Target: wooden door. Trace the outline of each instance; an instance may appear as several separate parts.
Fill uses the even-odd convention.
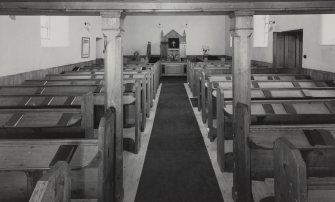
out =
[[[301,69],[302,65],[302,47],[303,43],[302,38],[303,38],[303,34],[302,30],[296,30],[298,31],[278,32],[274,32],[273,40],[273,61],[274,67],[279,68],[290,68]]]

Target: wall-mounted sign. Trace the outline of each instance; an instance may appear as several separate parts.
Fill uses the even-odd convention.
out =
[[[88,37],[82,37],[82,42],[81,53],[81,57],[84,58],[89,58],[90,56],[90,38]]]

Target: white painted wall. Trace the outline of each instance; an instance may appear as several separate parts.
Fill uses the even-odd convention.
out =
[[[13,74],[58,66],[92,60],[96,59],[96,37],[102,37],[101,30],[101,18],[98,16],[82,17],[84,16],[73,16],[69,17],[70,32],[69,43],[69,47],[41,47],[40,32],[40,20],[39,16],[16,16],[14,20],[7,16],[0,16],[0,23],[2,27],[0,30],[0,59],[1,65],[0,72],[0,76]],[[230,23],[229,17],[225,16],[127,16],[124,25],[124,54],[128,55],[132,55],[134,51],[140,51],[140,54],[145,54],[147,42],[151,40],[152,46],[152,54],[160,54],[160,34],[162,29],[166,35],[172,28],[182,34],[185,29],[187,36],[187,55],[197,55],[202,54],[202,46],[209,46],[211,55],[233,55],[229,44],[230,35],[229,31]],[[276,21],[274,31],[278,32],[299,29],[303,29],[303,54],[308,56],[303,61],[303,67],[308,68],[335,72],[335,45],[321,45],[320,15],[283,15],[281,16],[270,16],[270,20]],[[268,62],[272,62],[273,52],[272,47],[273,35],[270,31],[269,38],[269,46],[265,48],[253,48],[253,55],[251,59]],[[81,58],[81,37],[91,37],[90,58]],[[84,22],[90,22],[92,28],[89,32],[84,28]],[[161,23],[161,29],[157,26]],[[103,56],[100,52],[98,57]],[[187,29],[184,24],[188,24]]]
[[[69,46],[65,47],[41,47],[40,32],[40,16],[15,16],[15,19],[12,19],[8,16],[0,16],[0,24],[2,27],[0,30],[0,61],[1,65],[0,72],[0,76],[9,75],[36,70],[92,60],[96,59],[96,37],[102,37],[101,28],[101,20],[100,16],[92,16],[88,17],[80,16],[73,16],[69,17]],[[90,37],[90,58],[81,58],[81,37]],[[87,31],[84,26],[84,22],[91,22],[91,27],[90,31]]]
[[[274,32],[279,32],[292,30],[303,29],[303,55],[307,55],[307,58],[302,60],[302,67],[307,68],[335,72],[335,45],[321,45],[321,26],[320,28],[321,20],[321,15],[282,15],[280,16],[270,16],[270,20],[275,21]],[[265,48],[253,48],[253,59],[272,63],[273,59],[273,32],[269,32],[269,46]]]
[[[152,54],[160,54],[160,44],[161,30],[164,30],[164,35],[173,29],[175,29],[178,33],[183,34],[184,29],[186,31],[187,49],[187,55],[202,55],[202,46],[209,46],[210,50],[209,54],[214,55],[225,55],[225,16],[128,16],[125,18],[124,27],[125,31],[124,36],[124,54],[128,55],[132,55],[135,51],[139,51],[141,55],[146,55],[146,47],[149,40],[152,45]],[[189,24],[187,29],[184,24]],[[161,23],[161,28],[157,25]]]

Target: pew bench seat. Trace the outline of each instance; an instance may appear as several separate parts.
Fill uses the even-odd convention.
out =
[[[263,100],[265,101],[251,101],[251,125],[286,125],[309,124],[330,124],[335,122],[335,100],[273,100],[269,101]],[[223,108],[223,112],[217,112],[221,114],[218,116],[217,123],[221,124],[219,128],[223,128],[223,131],[213,127],[212,130],[217,130],[217,135],[225,139],[229,140],[233,138],[233,122],[232,118],[233,110],[233,103],[228,100]]]
[[[82,96],[77,95],[73,96],[67,95],[18,95],[6,95],[4,96],[0,96],[0,108],[14,107],[27,106],[32,106],[30,107],[37,106],[66,106],[77,105],[81,105],[82,97]]]
[[[250,129],[250,133],[247,140],[250,150],[250,154],[251,176],[253,180],[258,180],[262,181],[266,178],[273,178],[274,171],[273,146],[275,141],[280,138],[285,138],[291,141],[293,145],[294,145],[301,150],[306,150],[306,156],[309,160],[311,176],[316,177],[335,176],[335,169],[330,167],[326,170],[318,166],[318,162],[322,162],[331,160],[335,162],[335,152],[330,153],[327,155],[321,155],[316,152],[313,152],[314,149],[327,148],[334,148],[335,135],[335,125],[330,125],[327,127],[322,127],[315,125],[311,125],[309,126],[296,126],[291,128],[274,126],[262,127],[252,126]],[[218,154],[218,159],[221,171],[230,172],[234,171],[232,167],[233,163],[232,153],[231,152]],[[313,151],[310,153],[307,151]],[[335,167],[335,164],[331,164]]]
[[[276,89],[251,89],[251,98],[255,98],[255,99],[259,98],[261,99],[278,98],[282,99],[295,98],[334,98],[335,96],[335,89],[331,87],[327,88],[314,88],[316,89],[310,88],[294,89],[290,88]],[[232,90],[228,89],[224,90],[225,99],[232,99]],[[212,95],[215,99],[217,96],[217,92],[213,90]]]
[[[294,100],[300,100],[305,101],[309,99],[328,99],[335,98],[335,89],[332,87],[328,87],[326,88],[318,88],[316,89],[312,88],[294,89],[290,88],[276,89],[251,89],[251,98],[253,102],[264,100],[273,100],[273,104],[275,104],[275,100],[288,100],[294,102]],[[226,101],[232,101],[232,89],[225,89],[220,86],[217,90],[212,92],[212,103],[215,99],[216,104],[208,105],[208,123],[209,133],[208,135],[211,141],[215,139],[217,131],[213,126],[213,121],[217,118],[219,111],[218,112],[219,105],[224,106]],[[292,109],[292,113],[296,115],[296,111],[301,112],[302,108],[305,105],[300,104],[296,110],[293,106],[289,109],[288,105],[284,106],[278,105],[271,105],[265,107],[253,104],[252,110],[256,113],[263,113],[267,111],[272,112],[270,113],[277,111],[277,114],[287,114],[287,110]],[[327,113],[328,109],[332,107],[330,103],[325,106],[320,106],[323,104],[318,104],[314,103],[312,106],[311,103],[308,106],[312,107],[313,111],[309,111],[315,113],[316,115],[318,110],[323,110],[322,113]],[[232,113],[232,109],[228,107],[226,111],[228,115]],[[257,112],[257,106],[261,111]],[[313,119],[307,118],[311,121]],[[284,117],[281,118],[285,121]],[[216,96],[219,94],[219,97]],[[296,119],[298,119],[298,115]]]
[[[22,171],[43,170],[47,170],[57,162],[57,161],[62,160],[68,161],[71,168],[76,169],[87,167],[98,157],[98,146],[97,148],[98,141],[95,139],[89,139],[85,140],[81,139],[82,140],[0,140],[0,150],[2,158],[0,158],[0,171]]]
[[[9,110],[5,109],[0,109],[0,127],[6,128],[10,128],[17,127],[15,128],[24,127],[35,127],[37,128],[42,127],[47,128],[45,127],[50,127],[54,128],[59,127],[70,127],[76,125],[80,122],[82,117],[81,113],[76,110],[71,110],[69,107],[68,109],[59,111],[57,109],[53,110],[47,109],[41,109],[37,110],[31,109],[27,110],[23,109],[13,109]]]

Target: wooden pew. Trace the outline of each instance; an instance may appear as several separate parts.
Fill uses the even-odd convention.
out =
[[[67,163],[63,161],[58,161],[55,165],[51,167],[51,169],[38,180],[35,187],[33,192],[28,202],[45,202],[56,201],[71,202],[71,186],[70,169]]]
[[[147,67],[145,68],[150,68],[154,67],[154,63],[127,63],[123,64],[123,66],[124,69],[136,67],[138,68]],[[87,71],[96,70],[100,71],[98,70],[102,70],[104,69],[104,65],[102,64],[98,65],[87,65],[83,67],[78,68],[72,71]]]
[[[45,140],[41,139],[29,140],[0,140],[0,150],[3,158],[0,158],[0,171],[20,171],[35,174],[32,176],[39,176],[35,173],[41,174],[43,170],[48,170],[58,162],[61,161],[66,161],[72,170],[84,169],[87,167],[95,166],[98,170],[97,181],[98,196],[97,194],[98,201],[106,202],[109,201],[113,201],[114,195],[115,178],[114,168],[117,163],[115,159],[114,146],[115,130],[114,126],[115,122],[115,113],[114,109],[108,109],[106,113],[101,120],[98,132],[98,139],[61,139]],[[30,194],[38,179],[30,179],[30,184],[28,187]]]
[[[220,63],[222,64],[212,65],[194,65],[191,71],[192,92],[195,91],[194,93],[197,97],[197,90],[201,81],[201,72],[205,71],[206,72],[209,74],[230,74],[232,70],[231,71],[231,66],[232,65],[228,64]]]
[[[9,138],[23,138],[26,136],[32,138],[39,134],[45,134],[47,138],[58,137],[68,137],[69,135],[73,137],[80,137],[80,133],[85,134],[85,137],[92,138],[93,132],[93,97],[92,93],[88,93],[81,96],[66,96],[62,95],[58,96],[20,96],[16,95],[12,96],[0,96],[0,139]],[[43,129],[33,130],[27,130],[27,125],[36,127],[43,125]],[[53,130],[54,127],[57,127],[57,130]]]
[[[18,94],[27,95],[35,94],[42,95],[57,95],[61,94],[62,95],[66,94],[70,95],[83,94],[89,92],[93,92],[94,98],[93,102],[95,106],[104,106],[104,99],[103,86],[81,85],[64,85],[56,86],[58,85],[46,86],[35,86],[31,85],[25,86],[4,86],[0,87],[0,95],[14,95]],[[125,148],[134,148],[135,150],[130,152],[138,153],[139,146],[135,144],[140,144],[140,141],[136,141],[141,135],[141,129],[146,125],[140,124],[141,118],[141,113],[136,113],[139,111],[137,110],[134,113],[135,120],[134,127],[135,131],[133,141],[128,141],[130,145]],[[124,105],[130,105],[135,104],[136,108],[137,109],[141,109],[141,104],[135,96],[140,96],[140,91],[139,82],[136,82],[136,94],[132,93],[128,93],[124,94],[123,101]],[[102,114],[95,110],[95,119],[101,119]],[[142,118],[143,122],[146,120]]]
[[[90,78],[84,79],[85,78],[77,79],[68,79],[68,77],[64,75],[55,75],[58,79],[29,80],[24,81],[22,84],[25,85],[41,85],[45,86],[68,85],[78,85],[76,86],[84,85],[88,85],[97,86],[97,89],[104,84],[104,80],[100,79],[88,79]],[[131,104],[132,96],[132,92],[136,95],[137,87],[135,89],[137,79],[140,83],[142,87],[145,82],[145,77],[135,78],[131,78],[127,76],[124,77],[128,77],[123,80],[124,86],[124,104],[128,105]],[[146,97],[146,88],[140,87],[141,101],[140,100],[141,106],[141,112],[146,112],[142,114],[141,129],[142,133],[145,129],[146,123],[146,118],[148,115],[148,110],[150,110],[148,107],[149,103]],[[99,96],[96,100],[96,104],[101,102],[100,106],[104,102],[103,97]],[[105,91],[101,88],[101,92]],[[97,116],[99,120],[100,116]],[[135,97],[136,100],[136,96],[132,97]]]
[[[302,125],[319,124],[330,124],[334,123],[335,117],[335,99],[330,100],[286,100],[264,101],[251,101],[251,125],[262,125],[267,126],[270,128],[277,127],[281,125],[290,126]],[[220,160],[220,168],[225,167],[223,162],[225,151],[225,140],[233,140],[233,121],[231,117],[232,115],[232,103],[228,102],[224,103],[226,107],[222,107],[222,103],[218,106],[217,137],[218,160]]]
[[[159,71],[159,65],[158,63],[152,64],[141,64],[136,63],[138,64],[126,64],[124,67],[124,72],[127,73],[131,72],[132,71],[138,71],[142,72],[144,71],[148,71],[150,72],[152,93],[151,96],[152,99],[154,99],[157,92],[158,87],[159,83],[159,76],[160,78]],[[151,105],[152,107],[152,102]]]
[[[251,89],[251,100],[277,100],[279,99],[284,100],[293,100],[297,99],[301,100],[306,99],[316,99],[335,98],[335,87],[320,87],[318,88],[266,88],[262,89],[262,88]],[[224,85],[219,84],[219,87],[213,92],[211,96],[207,96],[209,97],[213,96],[215,98],[220,97],[221,100],[232,101],[232,89],[228,88]],[[211,141],[215,139],[216,135],[216,131],[214,126],[213,109],[213,104],[208,106],[208,124],[209,132],[208,134]],[[209,100],[209,103],[212,103],[212,100]],[[219,103],[216,101],[216,105]]]
[[[328,125],[315,125],[273,126],[257,126],[245,127],[250,120],[248,109],[246,105],[239,103],[237,103],[236,113],[234,121],[234,136],[233,145],[234,157],[232,158],[234,162],[234,192],[238,197],[249,198],[249,193],[251,197],[251,180],[261,180],[265,178],[274,178],[273,142],[279,138],[288,138],[292,143],[300,148],[314,149],[320,147],[317,145],[322,145],[326,147],[330,146],[334,146],[334,137],[335,131],[334,124]],[[324,167],[318,166],[319,162],[327,162],[334,168],[334,161],[329,160],[335,158],[335,153],[325,154],[316,152],[308,155],[308,160],[313,176],[317,176],[328,175],[328,169],[325,173]],[[333,175],[335,173],[333,168]]]
[[[251,86],[252,89],[269,88],[275,89],[276,88],[307,88],[330,87],[334,87],[334,85],[332,81],[326,81],[304,80],[292,80],[282,81],[278,80],[274,81],[270,80],[271,81],[268,80],[264,81],[252,81]],[[207,84],[202,86],[203,89],[201,99],[201,105],[203,105],[203,109],[201,110],[203,123],[206,123],[207,117],[211,118],[213,115],[213,105],[215,105],[215,97],[211,96],[219,84],[223,87],[226,88],[232,88],[232,82],[228,81],[224,81],[218,82],[209,80]]]
[[[154,63],[156,64],[150,63],[131,63],[129,64],[124,64],[124,71],[133,70],[140,70],[138,71],[146,70],[150,70],[153,78],[154,88],[154,96],[157,92],[157,91],[159,84],[159,76],[160,78],[159,71],[159,63]],[[98,66],[87,66],[73,70],[76,71],[102,71],[104,70],[104,66],[102,65]]]
[[[136,75],[144,74],[148,83],[147,92],[150,92],[150,94],[148,94],[148,98],[150,101],[150,106],[154,105],[151,98],[155,96],[153,95],[154,89],[154,80],[153,72],[151,69],[147,70],[130,70],[124,69],[123,72],[124,75],[129,75],[129,77],[133,77],[131,75]],[[88,75],[97,76],[102,75],[104,74],[104,70],[88,70],[86,71],[67,71],[62,73],[65,75]]]
[[[104,85],[104,80],[102,79],[69,79],[63,78],[65,79],[57,79],[59,80],[53,79],[42,79],[36,80],[38,79],[32,80],[25,80],[25,81],[20,84],[22,85],[41,85],[45,86],[60,85],[90,85],[97,86]],[[61,76],[60,78],[62,78]]]
[[[212,76],[224,74],[230,74],[232,73],[231,62],[225,62],[209,64],[203,62],[201,63],[191,63],[189,64],[190,68],[189,67],[190,72],[188,76],[189,77],[188,81],[190,85],[191,92],[192,92],[194,97],[198,97],[197,89],[199,89],[201,81],[200,82],[201,72],[205,71],[205,72],[208,76]],[[281,68],[270,68],[266,66],[261,66],[253,64],[251,66],[251,73],[254,74],[281,74],[285,73],[296,74],[297,72],[293,70],[289,69]]]
[[[297,80],[279,81],[281,80],[272,81],[266,80],[268,81],[252,81],[251,86],[251,88],[255,89],[260,88],[306,88],[329,87],[334,87],[334,85],[332,81],[325,81],[303,80]],[[199,105],[203,106],[201,111],[202,115],[202,119],[203,123],[206,123],[207,117],[212,115],[209,111],[214,112],[212,111],[213,107],[213,104],[215,104],[215,100],[212,96],[212,92],[216,89],[219,84],[224,87],[227,88],[232,88],[232,82],[228,81],[214,82],[210,81],[212,82],[207,82],[207,85],[202,85],[201,100],[201,102],[198,98],[198,102],[200,101]]]
[[[199,102],[197,103],[201,104],[200,102],[202,94],[201,93],[202,89],[203,81],[205,81],[202,77],[202,75],[205,71],[207,75],[208,74],[211,74],[209,75],[216,74],[225,74],[231,72],[231,67],[226,65],[225,67],[207,67],[204,69],[200,69],[198,70],[196,75],[195,76],[195,80],[196,84],[195,85],[195,89],[193,90],[197,91],[194,93],[197,95]],[[201,110],[201,105],[198,105],[199,110]]]
[[[154,69],[157,69],[158,68],[152,65],[148,66],[136,66],[128,65],[128,66],[124,68],[124,73],[137,72],[135,71],[142,72],[147,72],[151,73],[149,75],[150,81],[150,85],[151,91],[150,89],[151,95],[151,96],[152,101],[155,97],[157,90],[158,87],[156,86],[157,81],[155,80],[159,79],[159,75],[157,71]],[[153,104],[151,101],[151,108]]]
[[[207,69],[208,72],[211,69],[217,73],[221,73],[222,74],[227,73],[231,73],[231,66],[229,65],[224,64],[220,63],[222,64],[216,64],[210,65],[212,64],[200,65],[191,65],[190,72],[190,88],[193,95],[193,97],[198,97],[198,93],[200,86],[200,80],[201,72],[205,69]]]
[[[274,162],[275,199],[276,202],[286,201],[291,202],[318,201],[334,201],[334,194],[328,194],[323,190],[330,190],[334,192],[335,183],[334,179],[335,173],[335,145],[333,144],[328,146],[322,145],[317,145],[314,147],[301,147],[301,145],[295,145],[285,138],[280,138],[275,141],[273,148]],[[312,198],[317,194],[316,200]],[[322,159],[317,160],[320,155]],[[323,192],[319,193],[321,189]],[[319,172],[317,172],[319,168]]]
[[[150,105],[146,106],[150,109],[153,105],[154,90],[153,87],[154,82],[153,81],[153,77],[150,71],[125,71],[124,69],[124,78],[130,78],[128,79],[137,78],[142,78],[144,77],[147,82],[146,88],[148,93],[146,94],[147,96],[148,104]],[[148,118],[150,115],[150,110],[146,113],[148,113]]]
[[[279,87],[275,82],[281,82],[281,87],[319,87],[334,86],[333,81],[313,81],[314,83],[309,82],[311,81],[309,77],[304,75],[291,75],[287,74],[285,75],[263,74],[255,74],[251,76],[252,78],[252,88],[262,88]],[[198,89],[199,98],[198,101],[198,110],[206,109],[202,113],[202,118],[204,123],[206,122],[207,114],[207,103],[211,103],[208,96],[212,94],[211,93],[217,86],[219,82],[226,83],[227,87],[232,88],[232,79],[231,75],[227,75],[221,76],[217,75],[213,76],[209,76],[203,71],[201,75],[201,80],[206,81],[201,83],[200,89]]]
[[[71,74],[47,74],[45,78],[45,79],[50,80],[58,80],[66,78],[67,79],[98,79],[102,80],[104,79],[104,75],[102,74]]]
[[[96,75],[84,74],[70,74],[72,75],[64,74],[50,74],[46,75],[46,80],[73,80],[73,79],[77,80],[88,79],[99,79],[103,80],[104,76],[103,74]],[[125,75],[124,76],[124,83],[128,83],[125,80],[130,79],[128,80],[133,81],[133,79],[141,79],[145,78],[146,81],[147,79],[147,77],[145,75],[141,74],[135,74],[137,75],[131,74]],[[146,107],[147,117],[151,116],[150,115],[150,105],[149,94],[148,96],[145,92],[147,106]],[[147,81],[146,83],[145,81],[146,91],[147,92],[147,89],[150,89],[150,85]],[[143,83],[142,81],[142,85],[143,87]]]

